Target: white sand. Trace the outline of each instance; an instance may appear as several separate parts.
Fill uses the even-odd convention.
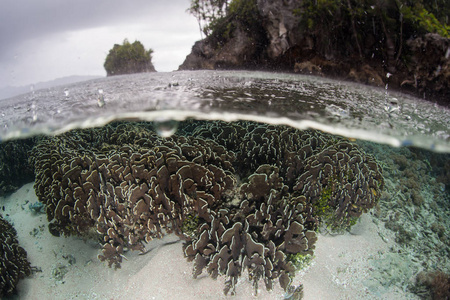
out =
[[[203,274],[195,280],[191,277],[192,264],[186,261],[182,253],[182,243],[163,244],[178,239],[174,236],[168,236],[160,241],[154,241],[146,247],[154,250],[142,256],[135,252],[126,253],[128,261],[123,261],[121,270],[113,270],[97,259],[101,247],[92,241],[85,242],[77,237],[54,237],[48,232],[46,216],[31,213],[26,202],[33,203],[37,201],[32,184],[27,184],[10,196],[0,199],[0,206],[6,206],[2,216],[8,214],[17,231],[20,244],[26,249],[31,264],[43,270],[18,284],[19,299],[204,299],[283,299],[284,293],[277,283],[273,291],[267,293],[262,282],[257,296],[254,295],[252,285],[243,277],[238,283],[235,297],[222,295],[225,278],[221,277],[216,281]],[[311,266],[296,277],[294,284],[304,283],[305,299],[412,299],[395,287],[378,288],[376,281],[371,280],[371,273],[374,269],[371,261],[376,258],[381,258],[393,244],[392,234],[383,227],[374,223],[370,215],[364,215],[350,234],[335,236],[321,235],[316,244],[316,256]],[[52,271],[58,266],[65,266],[66,273],[60,281]],[[72,265],[68,262],[73,256],[77,260]],[[379,232],[386,237],[387,242],[382,241]],[[36,227],[38,231],[35,236],[30,234]]]

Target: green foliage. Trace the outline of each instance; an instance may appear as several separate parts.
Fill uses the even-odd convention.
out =
[[[389,18],[397,22],[396,27],[402,22],[414,22],[417,28],[430,32],[436,32],[444,36],[448,35],[449,28],[448,23],[448,15],[450,12],[450,2],[444,1],[440,6],[431,5],[422,1],[389,0],[383,1],[364,0],[360,1],[340,0],[305,0],[302,8],[293,12],[297,15],[302,15],[303,22],[307,27],[311,29],[317,26],[347,27],[349,23],[348,20],[352,15],[355,17],[360,29],[369,29],[373,22],[365,22],[374,19],[376,26],[382,21],[386,22]],[[336,28],[329,28],[330,31]]]
[[[226,15],[228,8],[228,0],[191,0],[191,5],[187,11],[191,14],[197,19],[199,26],[201,32],[207,36],[211,34],[212,30],[211,28],[211,24],[215,24]]]
[[[252,26],[260,21],[258,20],[259,14],[256,1],[257,0],[233,0],[229,6],[229,14],[235,17],[239,21],[247,26]]]
[[[448,26],[447,27],[447,32],[448,30],[450,14],[450,1],[446,0],[435,0],[431,1],[420,0],[416,1],[411,1],[417,5],[422,4],[424,9],[433,14],[440,24]]]
[[[402,14],[405,21],[410,23],[414,26],[416,30],[424,33],[429,32],[437,33],[444,37],[450,38],[450,26],[444,23],[442,23],[431,13],[426,9],[420,5],[416,5],[412,7],[402,6],[400,10]]]
[[[183,221],[181,228],[182,231],[185,236],[188,237],[194,238],[197,237],[198,234],[197,229],[199,224],[199,220],[198,216],[188,215],[187,215]]]
[[[313,255],[307,254],[295,253],[297,254],[287,254],[287,261],[291,262],[297,270],[302,270],[309,266],[311,263],[314,257]]]
[[[151,62],[153,50],[152,49],[146,50],[140,41],[136,41],[131,44],[126,38],[121,45],[115,44],[107,56],[104,65],[106,71],[108,76],[123,74],[146,72],[155,71]]]
[[[347,57],[351,53],[355,52],[355,41],[351,34],[351,16],[347,6],[347,2],[343,0],[304,0],[301,8],[293,12],[301,19],[300,25],[305,32],[309,32],[316,40],[317,51],[325,56],[339,50],[341,55]]]
[[[251,31],[258,31],[260,26],[259,15],[258,8],[257,10],[256,0],[234,0],[229,4],[226,15],[221,18],[216,19],[207,26],[207,31],[217,37],[219,37],[224,40],[227,40],[231,38],[233,33],[236,28],[236,23],[240,24],[248,30]]]
[[[322,192],[319,199],[320,200],[315,203],[314,204],[314,209],[318,217],[322,218],[327,217],[330,215],[331,211],[330,212],[331,209],[329,205],[329,202],[332,196],[332,182],[330,182],[330,184],[324,188],[323,187]]]
[[[302,7],[293,13],[301,18],[300,26],[311,33],[316,39],[316,51],[325,56],[329,53],[337,53],[343,57],[350,57],[359,53],[359,57],[380,57],[388,63],[397,63],[408,39],[417,35],[429,32],[435,32],[445,37],[449,37],[448,15],[450,11],[450,1],[437,0],[432,3],[428,1],[387,0],[383,1],[367,0],[304,0]],[[390,49],[394,46],[394,52]],[[371,44],[366,44],[372,40]]]
[[[397,47],[413,35],[428,32],[435,32],[445,37],[449,37],[448,14],[450,10],[450,5],[444,3],[447,14],[444,15],[441,8],[430,5],[426,5],[420,1],[390,0],[383,1],[365,0],[360,1],[350,0],[305,0],[301,9],[294,11],[295,14],[302,18],[301,25],[306,29],[311,30],[313,34],[325,43],[329,40],[329,47],[333,48],[342,43],[347,44],[351,48],[356,46],[355,42],[362,43],[366,37],[372,35],[376,41],[380,41],[378,48],[383,51],[384,46],[381,42],[391,37],[396,43]],[[434,13],[439,13],[440,19],[436,18]],[[358,40],[354,40],[356,35]],[[353,32],[355,35],[348,34]]]
[[[345,216],[336,216],[335,209],[332,205],[333,197],[335,197],[335,193],[339,188],[341,186],[348,182],[352,182],[354,178],[354,175],[351,169],[349,169],[342,179],[338,176],[332,176],[329,180],[327,184],[323,187],[320,195],[318,200],[313,203],[314,214],[315,213],[319,219],[320,223],[326,227],[328,231],[336,233],[340,233],[350,229],[354,225],[357,223],[358,219],[357,217]]]
[[[233,33],[236,28],[236,23],[240,24],[249,31],[253,31],[256,32],[261,30],[260,21],[260,17],[257,6],[256,0],[235,0],[229,1],[221,0],[192,0],[190,9],[187,10],[196,17],[202,32],[207,36],[213,36],[221,40],[227,40],[231,38]]]
[[[332,22],[334,18],[333,16],[337,11],[340,15],[341,11],[342,1],[330,0],[319,0],[315,1],[305,1],[304,7],[306,8],[304,18],[305,16],[306,20],[309,29],[313,29],[317,25],[323,22],[328,24]]]

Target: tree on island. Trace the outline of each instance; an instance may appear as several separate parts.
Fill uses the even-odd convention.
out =
[[[228,8],[229,0],[192,0],[189,8],[187,11],[194,16],[197,20],[200,30],[201,34],[205,34],[207,37],[212,31],[211,24],[213,24],[228,14]]]
[[[154,72],[156,71],[151,61],[153,51],[152,49],[146,50],[142,43],[138,41],[131,43],[125,38],[122,45],[115,44],[107,56],[104,65],[104,67],[107,73],[107,76],[111,76],[123,74],[127,74],[147,72]]]

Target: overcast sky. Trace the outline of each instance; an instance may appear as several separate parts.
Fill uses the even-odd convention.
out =
[[[21,86],[73,75],[97,75],[106,76],[103,66],[106,55],[115,43],[121,44],[126,37],[131,42],[139,39],[145,47],[154,49],[152,61],[157,71],[169,71],[176,70],[190,52],[192,45],[201,38],[196,19],[185,11],[190,5],[190,0],[18,0],[1,0],[0,5],[0,88],[6,86]]]

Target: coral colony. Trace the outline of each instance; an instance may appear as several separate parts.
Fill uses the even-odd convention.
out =
[[[0,215],[0,289],[0,296],[14,293],[18,281],[31,274],[32,269],[27,259],[27,252],[18,244],[16,231],[11,224]]]
[[[184,240],[183,251],[188,260],[193,261],[193,277],[205,272],[212,277],[227,276],[224,292],[234,294],[237,280],[246,271],[256,290],[261,279],[269,290],[276,280],[286,292],[296,290],[291,285],[299,261],[313,254],[319,226],[325,227],[332,231],[343,231],[353,225],[361,214],[374,206],[377,202],[384,184],[381,169],[373,158],[365,154],[354,144],[344,139],[315,131],[301,131],[288,127],[246,122],[235,123],[189,121],[180,123],[177,134],[166,138],[159,136],[149,123],[116,123],[95,129],[74,130],[55,137],[39,137],[29,156],[35,172],[35,191],[40,201],[45,204],[51,232],[55,235],[69,235],[74,234],[101,239],[102,251],[98,258],[119,269],[125,250],[146,251],[144,243],[172,232]]]

